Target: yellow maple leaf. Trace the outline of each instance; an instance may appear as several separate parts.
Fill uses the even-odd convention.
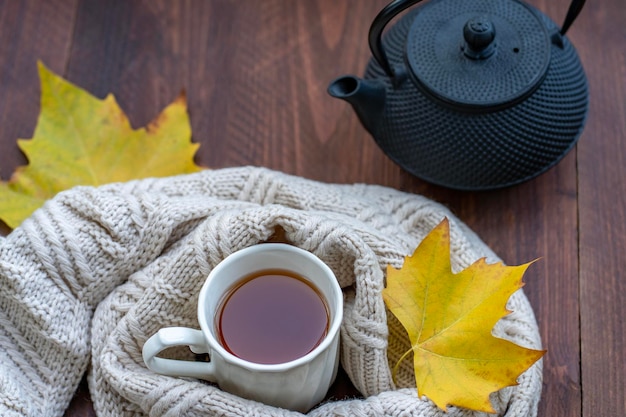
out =
[[[383,292],[383,298],[388,308],[407,331],[412,347],[399,361],[413,352],[415,378],[418,394],[427,397],[443,410],[450,405],[491,413],[496,413],[489,400],[489,394],[507,386],[516,385],[517,377],[539,359],[546,352],[522,347],[509,341],[493,336],[491,332],[497,321],[510,312],[506,307],[506,302],[513,293],[523,286],[522,277],[529,264],[517,266],[506,266],[501,263],[487,264],[484,257],[459,273],[452,273],[450,258],[449,222],[445,219],[429,233],[411,256],[406,258],[401,269],[387,267],[387,284]]]
[[[101,100],[51,72],[43,64],[38,63],[41,82],[41,108],[33,138],[29,140],[19,139],[18,145],[29,161],[28,165],[17,168],[8,182],[0,182],[0,218],[10,227],[14,228],[47,200],[59,192],[77,185],[95,185],[151,177],[160,177],[195,172],[202,169],[192,161],[199,144],[191,143],[191,131],[184,93],[167,107],[146,128],[132,129],[128,119],[111,94]]]

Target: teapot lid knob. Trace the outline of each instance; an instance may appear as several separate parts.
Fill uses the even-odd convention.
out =
[[[482,1],[454,0],[432,0],[406,17],[409,27],[404,46],[404,59],[407,64],[407,74],[424,93],[444,106],[468,112],[497,111],[517,104],[529,97],[542,82],[547,72],[551,57],[551,41],[546,24],[538,11],[521,1],[486,0]]]
[[[465,42],[463,49],[465,55],[470,58],[475,59],[485,59],[492,55],[495,50],[495,28],[492,22],[485,16],[478,16],[468,20],[463,29],[463,35]]]

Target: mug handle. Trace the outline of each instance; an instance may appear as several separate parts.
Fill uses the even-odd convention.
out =
[[[149,369],[163,375],[179,377],[191,377],[206,380],[212,382],[216,382],[215,375],[215,368],[213,362],[200,362],[179,360],[160,358],[157,355],[167,348],[178,346],[187,346],[195,353],[210,353],[202,331],[183,327],[170,327],[161,329],[147,340],[144,345],[142,351],[143,360]]]

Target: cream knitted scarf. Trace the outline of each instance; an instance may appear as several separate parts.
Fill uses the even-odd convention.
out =
[[[482,414],[452,407],[446,415],[425,398],[417,398],[411,371],[412,361],[405,361],[397,387],[391,379],[389,364],[405,351],[408,343],[397,322],[388,320],[381,294],[386,265],[400,267],[404,257],[412,252],[424,236],[447,215],[451,225],[451,258],[454,269],[462,269],[483,255],[495,262],[498,257],[446,208],[423,197],[379,186],[324,184],[260,168],[248,167],[208,171],[184,176],[112,184],[96,188],[79,187],[57,195],[0,242],[0,416],[62,416],[84,372],[89,368],[89,387],[98,416],[295,416],[300,414],[238,398],[202,381],[157,375],[146,368],[140,355],[144,341],[162,326],[198,327],[196,316],[197,294],[209,271],[231,252],[271,239],[279,230],[282,239],[316,254],[333,269],[345,294],[345,309],[341,337],[341,364],[364,399],[325,402],[308,413],[312,416],[477,416]],[[519,385],[492,394],[492,403],[501,416],[536,416],[541,387],[541,360],[519,378]],[[531,348],[540,348],[540,338],[532,309],[521,289],[508,302],[513,313],[498,322],[494,334]]]

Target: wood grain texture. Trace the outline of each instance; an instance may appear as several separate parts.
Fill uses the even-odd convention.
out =
[[[7,180],[17,166],[25,164],[26,160],[14,143],[19,138],[30,138],[34,130],[39,108],[39,97],[40,93],[36,63],[39,59],[56,72],[63,73],[69,56],[77,1],[54,0],[45,2],[31,1],[0,0],[0,178]]]
[[[137,1],[81,2],[67,75],[70,80],[101,96],[113,92],[136,126],[145,124],[183,89],[187,91],[194,139],[203,144],[198,155],[199,163],[212,168],[254,163],[291,173],[334,182],[361,181],[381,181],[381,165],[389,175],[399,176],[400,171],[382,153],[358,123],[351,110],[343,103],[329,98],[325,90],[330,80],[344,72],[361,72],[368,56],[366,37],[369,21],[385,2],[338,2],[322,1],[290,2],[270,0],[262,2],[198,1],[193,2]],[[352,148],[353,161],[347,161],[342,150]],[[367,19],[350,19],[355,15],[364,15]],[[117,45],[114,51],[108,51],[109,45]]]
[[[394,165],[376,145],[347,104],[328,97],[326,87],[333,78],[346,73],[361,74],[370,56],[366,37],[371,20],[388,0],[273,0],[253,1],[217,0],[80,0],[36,1],[0,0],[0,174],[5,180],[18,165],[26,163],[14,140],[32,135],[39,107],[39,89],[35,63],[39,59],[74,83],[101,97],[113,93],[135,127],[146,125],[184,89],[187,95],[194,140],[202,144],[196,158],[200,164],[213,168],[252,164],[326,182],[379,184],[424,195],[448,206],[510,265],[541,258],[527,271],[525,291],[536,313],[547,354],[544,361],[544,388],[538,416],[607,417],[626,415],[625,390],[626,332],[625,315],[626,225],[626,53],[625,9],[622,0],[589,1],[567,35],[577,48],[589,80],[591,103],[587,125],[575,150],[551,170],[529,182],[503,190],[475,193],[453,191],[423,182]],[[533,5],[561,24],[570,0],[530,0]],[[66,416],[93,416],[84,381]],[[355,394],[344,376],[333,389],[338,397]]]
[[[582,58],[587,64],[591,102],[585,138],[578,146],[580,233],[580,295],[583,401],[583,415],[621,416],[626,414],[626,260],[624,253],[626,247],[626,27],[626,9],[623,2],[611,1],[607,4],[590,3],[580,23],[581,37],[589,47],[581,50]]]

